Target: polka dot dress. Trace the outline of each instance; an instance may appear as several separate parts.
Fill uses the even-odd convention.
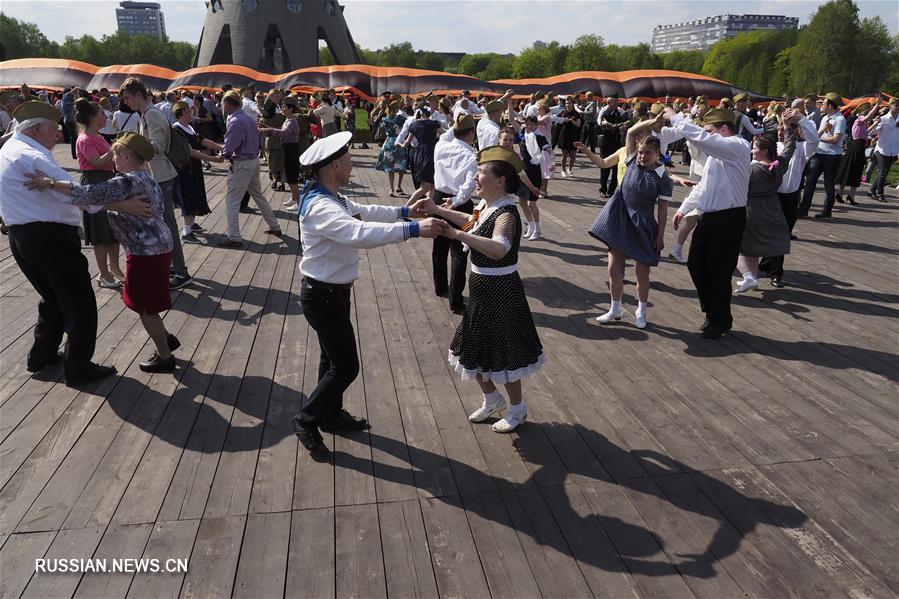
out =
[[[654,213],[657,198],[670,198],[673,191],[673,182],[663,166],[656,169],[643,168],[636,163],[635,153],[627,161],[628,167],[622,184],[601,211],[588,233],[611,248],[625,253],[627,257],[644,264],[655,266],[659,261],[659,254],[653,250],[653,244],[658,232],[658,225]]]
[[[449,351],[449,362],[463,379],[474,379],[479,372],[484,379],[499,384],[516,381],[537,371],[545,361],[543,349],[533,321],[520,276],[517,272],[505,275],[485,275],[472,272],[469,279],[470,295],[463,318],[457,329]],[[500,232],[513,242],[509,252],[499,260],[492,260],[474,250],[470,250],[472,263],[480,267],[495,268],[517,264],[517,257],[522,228],[516,205],[506,205],[489,215],[473,234],[488,238],[493,237],[496,222],[504,213],[515,217],[503,219],[509,226]]]

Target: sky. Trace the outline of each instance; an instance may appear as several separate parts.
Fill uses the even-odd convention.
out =
[[[516,53],[536,40],[570,43],[582,34],[598,34],[608,43],[627,45],[650,41],[653,27],[659,24],[670,24],[721,14],[781,14],[800,18],[800,24],[807,23],[811,15],[825,0],[743,0],[739,1],[677,0],[562,0],[543,1],[483,0],[477,2],[437,0],[343,0],[345,18],[356,42],[367,49],[377,49],[395,42],[410,41],[415,49],[449,52],[487,52]],[[92,35],[96,37],[116,32],[115,12],[118,2],[110,0],[3,0],[0,9],[6,15],[35,24],[52,40],[61,41],[67,36]],[[162,5],[169,39],[198,43],[207,8],[202,0],[155,0]],[[899,4],[894,0],[857,0],[861,17],[881,16],[894,36],[899,32]]]

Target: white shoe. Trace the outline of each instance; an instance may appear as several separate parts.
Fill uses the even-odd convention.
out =
[[[621,320],[624,314],[624,310],[620,309],[614,313],[611,309],[608,312],[602,315],[598,316],[595,320],[603,324],[608,323],[614,320],[615,321]]]
[[[735,293],[744,293],[751,290],[757,289],[758,283],[756,279],[752,278],[748,279],[744,277],[744,279],[740,281],[735,289]]]
[[[646,315],[638,312],[635,319],[635,324],[638,329],[645,329],[647,325]]]
[[[286,208],[284,209],[291,212],[298,212],[299,208],[298,204],[293,204],[293,205],[284,207]]]
[[[522,234],[523,239],[524,238],[528,238],[530,234],[530,225],[529,223],[525,223],[525,228]]]
[[[296,206],[296,202],[291,199],[290,200],[283,202],[282,205],[283,206],[287,208],[294,206]]]
[[[680,263],[686,263],[688,259],[684,257],[683,252],[683,247],[678,248],[676,247],[672,247],[669,253],[670,257],[671,257]]]
[[[534,227],[533,229],[530,233],[527,238],[530,240],[538,240],[540,237],[540,232],[539,227]]]
[[[469,421],[475,423],[483,422],[493,414],[502,411],[506,406],[506,400],[500,396],[500,400],[493,404],[488,404],[484,401],[481,407],[469,415]]]
[[[523,404],[519,404],[525,407],[519,411],[514,411],[510,408],[505,417],[492,425],[492,431],[499,433],[510,433],[527,420],[527,408]]]

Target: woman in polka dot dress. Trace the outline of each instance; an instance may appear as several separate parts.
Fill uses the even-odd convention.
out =
[[[628,257],[636,261],[637,290],[639,301],[635,322],[638,328],[646,328],[646,323],[650,268],[658,264],[664,244],[664,235],[667,218],[667,205],[672,196],[673,183],[664,166],[660,165],[660,145],[658,137],[648,136],[637,143],[636,138],[645,123],[631,129],[627,136],[628,165],[623,182],[601,212],[588,233],[608,246],[608,270],[610,279],[611,309],[596,319],[602,324],[621,319],[624,313],[621,307],[625,262]],[[657,203],[658,221],[653,213]]]
[[[436,215],[463,226],[463,230],[449,229],[447,235],[468,245],[471,253],[470,298],[449,350],[449,362],[463,380],[476,379],[483,393],[483,404],[468,417],[471,422],[483,422],[506,407],[506,402],[495,385],[503,384],[509,396],[510,407],[503,418],[493,424],[493,430],[500,433],[511,432],[527,419],[527,408],[522,399],[522,379],[538,370],[545,361],[543,349],[533,321],[522,283],[517,271],[517,260],[522,227],[515,194],[520,184],[519,173],[524,165],[515,152],[500,146],[494,146],[480,151],[478,156],[479,168],[476,191],[484,201],[483,208],[472,216],[436,207],[430,199],[419,202],[424,212]]]

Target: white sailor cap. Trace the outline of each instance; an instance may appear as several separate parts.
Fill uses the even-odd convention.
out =
[[[353,133],[348,131],[343,131],[331,135],[318,140],[309,147],[300,157],[300,164],[309,167],[314,171],[319,169],[339,158],[348,151],[348,145],[353,137]]]

